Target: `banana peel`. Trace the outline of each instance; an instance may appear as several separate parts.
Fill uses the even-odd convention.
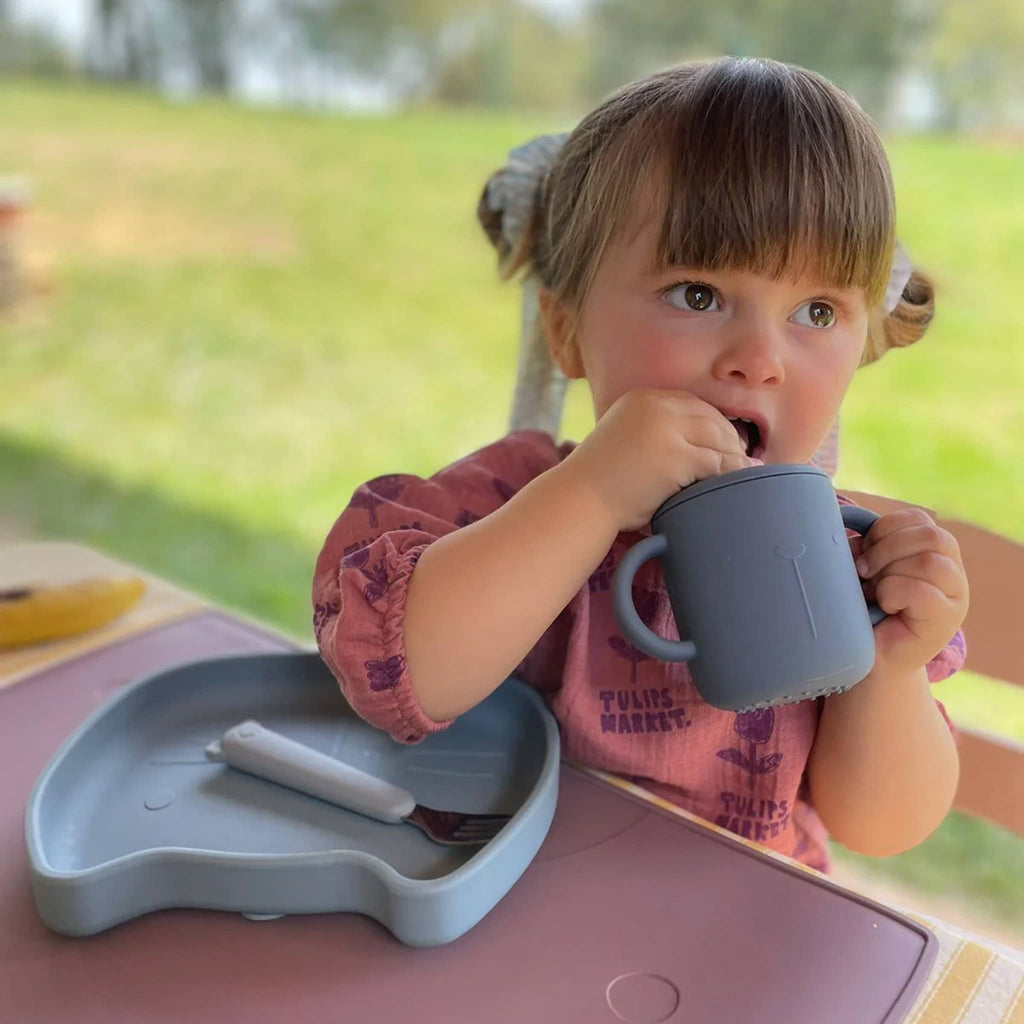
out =
[[[29,586],[8,590],[0,590],[0,650],[19,647],[73,636],[104,625],[118,617],[138,603],[147,587],[140,577],[101,577],[59,585]]]

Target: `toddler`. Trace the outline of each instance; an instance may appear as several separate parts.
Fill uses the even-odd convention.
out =
[[[508,277],[521,267],[539,289],[539,326],[554,361],[567,377],[587,379],[596,425],[581,443],[557,442],[542,430],[518,429],[430,476],[383,475],[359,487],[331,530],[314,570],[314,629],[321,654],[356,712],[400,742],[415,744],[485,698],[512,673],[540,691],[559,722],[564,755],[631,779],[696,814],[825,872],[828,834],[855,851],[886,856],[919,843],[941,822],[955,793],[959,765],[952,728],[929,686],[963,665],[967,583],[956,540],[919,509],[882,515],[864,539],[850,539],[867,594],[891,615],[875,627],[876,659],[870,675],[846,693],[740,714],[716,709],[698,696],[687,665],[650,659],[624,640],[612,609],[609,580],[625,552],[646,534],[656,507],[680,489],[698,480],[761,463],[808,463],[829,433],[855,370],[924,334],[935,308],[931,281],[910,265],[896,239],[892,174],[874,126],[854,101],[825,78],[791,64],[730,57],[676,66],[618,90],[565,137],[545,137],[522,148],[485,188],[479,216]],[[678,639],[659,564],[653,559],[637,574],[633,596],[642,618],[656,633]],[[501,199],[527,180],[525,214]]]

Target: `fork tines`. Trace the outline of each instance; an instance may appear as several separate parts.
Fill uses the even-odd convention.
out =
[[[418,804],[406,820],[419,826],[438,842],[447,843],[482,844],[492,840],[510,819],[510,815],[498,814],[477,814],[437,810]]]

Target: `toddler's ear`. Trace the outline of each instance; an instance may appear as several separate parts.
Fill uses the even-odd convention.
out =
[[[539,317],[552,358],[566,377],[570,379],[580,379],[585,377],[585,372],[572,327],[572,315],[564,302],[556,297],[548,288],[540,287],[538,293]]]

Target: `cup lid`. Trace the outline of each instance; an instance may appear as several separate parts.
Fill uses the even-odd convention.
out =
[[[774,465],[755,466],[708,478],[685,487],[670,497],[655,511],[652,522],[656,522],[659,517],[685,502],[716,490],[761,478],[791,475],[812,475],[831,480],[823,470],[814,465],[794,464],[772,464]]]

